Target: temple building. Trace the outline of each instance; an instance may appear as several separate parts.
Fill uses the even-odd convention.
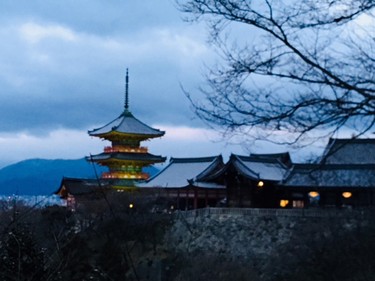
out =
[[[161,196],[170,200],[178,209],[195,209],[209,206],[259,208],[350,208],[375,206],[375,139],[330,139],[323,156],[315,163],[293,163],[288,152],[275,154],[252,154],[248,156],[232,154],[228,162],[224,164],[220,156],[201,158],[172,158],[169,165],[163,170],[145,183],[140,185],[141,188],[151,188]]]
[[[145,183],[139,184],[140,189],[150,191],[159,196],[166,199],[170,202],[171,208],[182,209],[193,209],[202,208],[210,206],[213,207],[226,198],[226,188],[223,184],[212,182],[206,182],[204,179],[208,176],[215,173],[224,167],[222,156],[187,158],[171,158],[169,164],[161,171]]]
[[[60,187],[55,193],[67,200],[67,205],[76,206],[78,201],[93,200],[109,190],[137,189],[143,195],[152,194],[168,202],[171,209],[180,209],[184,210],[218,206],[232,208],[244,207],[251,208],[348,208],[375,206],[375,139],[330,139],[322,156],[316,163],[293,163],[288,152],[272,154],[231,155],[228,162],[224,163],[222,156],[187,158],[172,158],[166,167],[151,178],[144,169],[156,163],[163,163],[167,158],[149,153],[147,148],[140,144],[144,141],[163,136],[165,132],[151,127],[134,117],[129,108],[129,76],[126,70],[125,87],[125,100],[123,112],[116,119],[101,127],[88,132],[89,136],[97,137],[110,142],[110,146],[105,147],[102,153],[86,157],[88,161],[107,167],[108,171],[103,173],[100,179],[81,179],[63,178]]]
[[[366,207],[375,205],[375,139],[330,139],[326,148],[319,162],[314,164],[294,164],[282,180],[278,184],[280,202],[284,202],[288,208],[292,208],[299,202],[298,206],[305,207]]]
[[[250,154],[249,156],[232,154],[227,162],[223,162],[222,156],[186,158],[171,158],[169,164],[157,174],[145,181],[134,181],[132,186],[136,186],[140,194],[152,194],[167,201],[171,209],[185,210],[209,207],[252,208],[351,208],[375,206],[375,139],[330,139],[326,149],[321,158],[315,163],[293,163],[288,152],[275,154]],[[64,178],[57,193],[73,206],[77,201],[92,200],[96,195],[112,188],[111,180],[123,180],[114,178],[106,178],[100,181]],[[108,156],[109,160],[117,156],[115,152]],[[125,167],[130,162],[125,162]]]
[[[229,160],[221,170],[205,179],[207,180],[225,183],[227,194],[226,202],[228,207],[243,207],[266,208],[273,208],[278,205],[278,199],[276,186],[284,177],[291,166],[291,160],[288,152],[276,154],[251,154],[247,156],[232,154]]]
[[[66,200],[66,207],[71,210],[75,211],[79,205],[86,204],[84,203],[97,200],[103,198],[104,193],[111,189],[111,186],[106,182],[102,182],[95,179],[90,179],[74,178],[64,177],[61,181],[59,189],[54,193],[61,197],[61,198]]]
[[[166,158],[148,153],[147,147],[141,146],[141,142],[154,138],[163,136],[165,132],[151,127],[145,124],[133,116],[129,109],[129,77],[127,69],[125,83],[125,98],[124,109],[120,116],[102,127],[92,130],[87,133],[91,136],[96,137],[112,142],[110,146],[105,147],[103,152],[99,154],[86,157],[87,160],[108,167],[108,172],[104,172],[100,177],[113,185],[116,188],[120,188],[135,187],[136,182],[147,180],[150,176],[142,170],[149,165],[165,162]]]

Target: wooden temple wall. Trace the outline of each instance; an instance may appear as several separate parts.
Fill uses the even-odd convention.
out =
[[[225,198],[226,198],[226,189],[209,189],[187,188],[182,189],[172,188],[157,188],[158,196],[162,198],[169,199],[174,202],[177,209],[195,209],[210,206],[216,206],[217,203]]]

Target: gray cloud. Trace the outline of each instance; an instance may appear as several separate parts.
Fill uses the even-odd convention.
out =
[[[6,21],[23,20],[41,20],[45,22],[58,22],[68,26],[73,26],[77,31],[94,34],[107,35],[130,33],[138,32],[141,29],[151,26],[168,25],[172,23],[175,25],[183,24],[179,21],[180,16],[175,9],[173,0],[161,0],[123,1],[119,0],[111,1],[87,0],[81,0],[77,1],[73,0],[58,1],[50,0],[36,0],[32,1],[26,0],[3,0],[0,4],[0,9],[2,12],[2,22]]]
[[[179,19],[179,15],[170,1],[63,1],[1,1],[0,8],[2,12],[0,34],[5,39],[0,47],[0,133],[23,132],[36,135],[43,134],[61,128],[87,130],[107,122],[116,117],[122,111],[125,68],[130,67],[130,80],[131,108],[134,114],[146,122],[177,125],[200,125],[199,121],[192,121],[193,115],[189,108],[189,103],[182,93],[179,83],[193,87],[201,80],[200,71],[203,61],[210,58],[211,54],[204,42],[204,35],[199,28],[186,25]]]
[[[103,142],[89,138],[85,132],[109,122],[121,113],[124,100],[124,79],[126,66],[130,68],[130,108],[136,117],[151,125],[162,125],[168,132],[163,139],[150,141],[151,151],[156,154],[178,157],[213,155],[233,152],[240,153],[242,148],[210,142],[215,136],[208,137],[201,129],[189,130],[193,127],[203,127],[191,111],[189,103],[180,88],[180,82],[199,99],[199,91],[194,91],[203,81],[203,63],[210,64],[215,60],[215,55],[206,43],[205,29],[198,24],[190,25],[183,22],[180,13],[174,8],[174,0],[111,1],[97,0],[66,0],[62,1],[48,0],[0,0],[0,35],[2,39],[0,46],[0,144],[3,148],[0,166],[29,157],[60,158],[78,158],[101,151]],[[261,152],[271,152],[268,144]]]

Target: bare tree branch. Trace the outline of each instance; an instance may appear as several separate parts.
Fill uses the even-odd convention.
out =
[[[190,94],[188,96],[198,116],[214,127],[222,129],[225,133],[250,132],[250,139],[252,130],[261,128],[268,131],[282,131],[292,133],[291,143],[295,143],[307,135],[328,136],[348,127],[356,137],[374,129],[375,115],[375,18],[374,14],[375,4],[374,0],[342,0],[273,1],[263,0],[252,1],[246,0],[177,0],[180,10],[190,16],[192,20],[205,20],[210,24],[212,41],[222,58],[222,62],[208,72],[206,86],[200,89],[206,99],[198,103]],[[257,81],[261,81],[262,87],[257,86]],[[241,34],[236,30],[241,25]]]

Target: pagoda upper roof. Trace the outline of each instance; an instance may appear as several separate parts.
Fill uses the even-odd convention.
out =
[[[123,113],[118,117],[109,123],[100,128],[94,129],[88,132],[90,136],[94,136],[103,137],[112,133],[116,133],[123,134],[140,136],[148,138],[161,137],[166,133],[158,129],[153,128],[147,125],[134,117],[132,113],[126,109],[125,109]]]

